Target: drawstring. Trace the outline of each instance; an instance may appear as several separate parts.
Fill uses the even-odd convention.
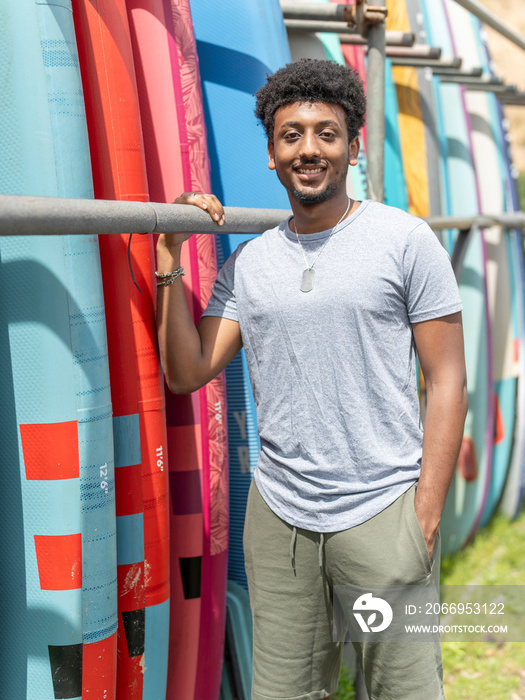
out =
[[[293,567],[294,576],[296,576],[295,558],[297,538],[297,527],[293,526],[292,531],[292,536],[290,544],[290,554],[292,569]],[[320,533],[319,547],[318,554],[319,567],[323,570],[323,561],[325,540],[324,537],[324,533]]]
[[[290,545],[290,552],[291,562],[294,574],[295,577],[296,575],[295,562],[295,551],[297,539],[297,529],[294,525],[292,532],[292,537]]]

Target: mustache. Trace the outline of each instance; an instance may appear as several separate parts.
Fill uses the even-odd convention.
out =
[[[306,165],[322,165],[322,160],[314,158],[307,158],[309,159],[304,158],[306,159],[301,159],[299,163],[297,163],[295,167],[300,167]]]

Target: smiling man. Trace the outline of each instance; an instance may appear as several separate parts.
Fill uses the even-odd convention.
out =
[[[336,691],[343,647],[332,639],[333,585],[405,585],[424,583],[439,573],[439,521],[460,448],[467,401],[460,298],[449,258],[426,223],[401,211],[372,201],[351,201],[346,192],[347,169],[357,164],[359,133],[365,118],[365,96],[356,72],[328,61],[302,60],[277,71],[257,93],[256,114],[267,132],[269,163],[288,193],[293,215],[274,229],[239,246],[220,271],[209,304],[197,328],[192,324],[181,283],[180,249],[187,234],[161,235],[158,244],[159,285],[158,324],[162,361],[170,389],[180,393],[192,392],[216,376],[244,345],[256,403],[261,452],[248,499],[244,539],[246,565],[254,623],[253,700],[321,700]],[[439,700],[443,697],[440,643],[364,643],[355,645],[371,700]],[[219,225],[225,220],[222,206],[212,194],[186,193],[177,200],[204,208]],[[427,396],[426,424],[423,436],[416,383],[416,350],[425,377]]]

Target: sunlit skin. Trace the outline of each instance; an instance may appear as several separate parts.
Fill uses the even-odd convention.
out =
[[[325,230],[334,226],[345,211],[348,203],[346,181],[348,166],[357,166],[360,143],[357,137],[349,141],[344,109],[339,105],[323,102],[295,102],[279,108],[275,115],[274,140],[268,142],[269,169],[276,170],[278,178],[287,191],[297,228],[302,235]],[[350,213],[359,206],[359,202],[352,202]]]

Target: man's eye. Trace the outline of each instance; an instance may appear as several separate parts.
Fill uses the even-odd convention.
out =
[[[297,138],[300,136],[298,132],[290,132],[286,134],[285,133],[284,138],[287,140],[292,140]]]
[[[323,138],[327,139],[331,139],[335,137],[335,134],[332,132],[326,131],[324,131],[319,135]]]

